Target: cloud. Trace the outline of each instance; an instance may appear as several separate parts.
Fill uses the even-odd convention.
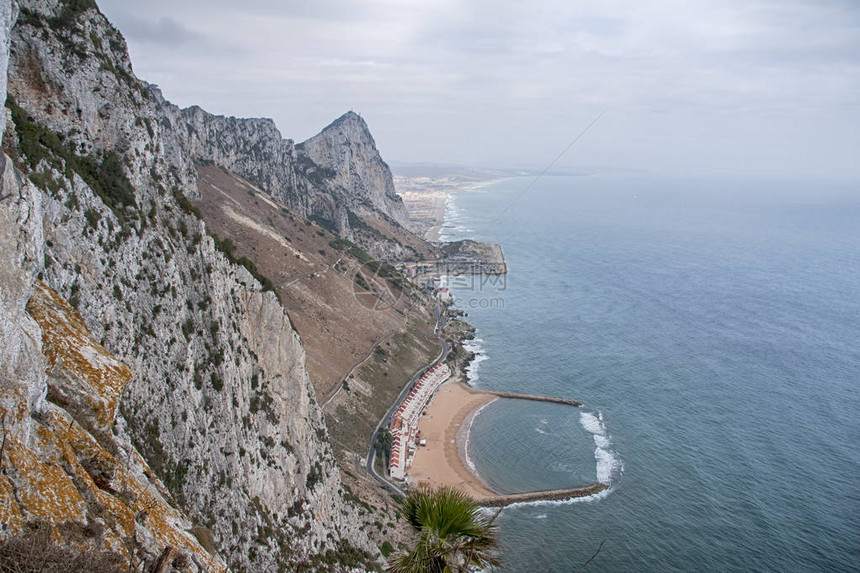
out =
[[[123,32],[127,39],[148,43],[157,44],[173,48],[181,46],[190,42],[200,42],[204,40],[204,36],[183,26],[170,17],[163,16],[156,20],[148,20],[132,15],[126,15],[122,20]]]
[[[568,159],[656,168],[662,157],[683,158],[684,165],[708,170],[717,147],[721,156],[736,156],[738,168],[750,169],[748,154],[764,147],[794,150],[762,162],[761,169],[775,170],[832,164],[834,170],[857,170],[851,155],[860,155],[858,100],[860,89],[860,11],[852,1],[822,3],[811,0],[655,0],[645,3],[620,0],[536,0],[526,5],[508,0],[444,0],[351,2],[346,0],[301,1],[153,0],[144,4],[105,0],[101,7],[127,36],[136,70],[141,76],[162,86],[167,97],[183,105],[197,104],[216,113],[273,117],[286,136],[304,140],[348,108],[363,111],[384,154],[393,158],[416,161],[538,164],[566,144],[566,140],[605,107],[611,110]],[[655,144],[655,133],[668,134]]]

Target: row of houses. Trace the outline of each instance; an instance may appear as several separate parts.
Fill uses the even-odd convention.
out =
[[[404,480],[416,448],[418,439],[418,423],[421,415],[430,399],[441,384],[450,377],[451,372],[447,364],[439,363],[429,370],[420,378],[393,416],[389,426],[389,430],[392,436],[392,443],[389,459],[389,472],[391,477],[395,479]]]

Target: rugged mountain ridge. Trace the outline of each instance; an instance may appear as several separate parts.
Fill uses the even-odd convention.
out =
[[[167,101],[154,85],[151,90],[165,135],[166,153],[174,157],[189,156],[193,161],[217,165],[237,174],[255,184],[275,199],[294,209],[303,216],[325,221],[347,238],[357,239],[356,217],[362,215],[381,216],[405,226],[408,218],[404,205],[394,190],[393,176],[387,164],[381,158],[366,123],[355,112],[346,113],[309,140],[297,145],[291,139],[284,139],[272,120],[259,118],[243,119],[213,115],[196,106],[182,109]]]
[[[277,299],[252,274],[220,253],[186,197],[196,193],[193,161],[206,160],[177,145],[176,126],[165,120],[164,102],[134,76],[123,39],[90,1],[25,0],[11,36],[9,83],[11,121],[6,130],[4,147],[13,157],[4,172],[1,203],[15,255],[1,270],[2,289],[3,411],[25,412],[3,428],[4,434],[33,447],[49,467],[63,467],[50,451],[32,440],[41,431],[40,412],[52,411],[98,443],[100,431],[120,450],[142,454],[139,472],[176,512],[173,529],[186,531],[191,522],[206,526],[226,563],[235,570],[264,571],[301,568],[343,570],[373,566],[379,552],[364,533],[354,507],[345,500],[323,419],[305,368],[304,349]],[[95,433],[79,420],[74,407],[86,402],[81,393],[52,391],[67,386],[45,374],[45,357],[39,346],[47,331],[24,308],[37,291],[37,279],[78,311],[92,341],[129,368],[115,421]],[[38,516],[9,493],[31,483],[6,473],[12,490],[0,488],[5,507],[18,507],[24,522]],[[236,122],[248,129],[247,141],[283,142],[266,125]],[[241,171],[242,150],[210,150],[212,162],[232,160]],[[103,522],[118,517],[109,510],[106,516],[94,511],[78,517]],[[147,544],[149,553],[158,553],[167,541]],[[116,473],[101,485],[116,490]],[[183,536],[198,554],[193,537]],[[357,168],[351,162],[345,182]]]

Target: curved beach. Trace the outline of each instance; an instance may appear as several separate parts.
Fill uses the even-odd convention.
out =
[[[459,382],[449,382],[441,387],[419,422],[419,429],[422,439],[426,439],[426,445],[417,449],[409,474],[416,485],[451,486],[458,488],[476,499],[491,497],[499,495],[487,487],[467,466],[461,454],[465,432],[460,431],[466,427],[477,410],[498,397],[492,394],[476,391]]]
[[[472,421],[484,406],[501,397],[553,402],[579,407],[580,403],[572,400],[498,392],[476,390],[462,382],[450,382],[440,387],[418,424],[421,438],[426,440],[426,445],[417,449],[408,473],[414,485],[447,486],[458,488],[477,500],[479,504],[489,507],[499,507],[517,503],[545,500],[564,500],[595,495],[609,488],[608,484],[597,482],[581,487],[552,490],[539,490],[514,494],[502,494],[489,488],[469,466],[466,460],[465,447]]]

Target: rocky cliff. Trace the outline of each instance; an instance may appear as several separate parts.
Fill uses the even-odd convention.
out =
[[[4,147],[13,159],[5,162],[0,204],[3,218],[2,313],[2,412],[9,448],[3,450],[2,511],[20,514],[20,524],[44,518],[59,528],[64,522],[94,523],[105,548],[129,558],[116,541],[133,537],[149,558],[168,547],[180,547],[197,558],[176,564],[216,570],[225,563],[235,570],[351,569],[373,567],[379,552],[360,530],[361,521],[344,497],[322,417],[307,375],[303,348],[279,302],[253,275],[220,253],[185,195],[196,195],[193,161],[208,158],[192,155],[175,141],[188,141],[190,129],[176,135],[163,110],[166,104],[134,77],[122,37],[90,1],[25,0],[11,35],[8,115]],[[86,358],[96,369],[58,371],[56,348]],[[241,169],[243,152],[226,144],[208,157]],[[277,149],[298,153],[261,122],[242,136],[251,142],[255,128]],[[29,478],[16,470],[25,448],[38,463]],[[52,500],[54,510],[22,501],[22,493]],[[213,554],[201,550],[191,523],[211,541]],[[68,515],[58,510],[64,499],[76,499],[73,487],[81,498]],[[55,478],[69,495],[63,498],[43,481]],[[58,333],[52,324],[74,325]],[[93,495],[100,504],[93,509],[87,503]],[[195,133],[205,133],[203,118]]]
[[[180,158],[188,157],[197,162],[217,165],[237,174],[250,181],[277,200],[294,209],[304,216],[325,221],[346,237],[355,239],[362,223],[356,224],[356,217],[360,215],[380,216],[404,226],[409,218],[401,199],[396,195],[391,171],[379,154],[366,123],[352,111],[345,114],[308,141],[297,145],[292,140],[284,139],[271,119],[240,119],[209,114],[197,106],[181,109],[165,100],[157,88],[152,87],[152,93],[165,135],[166,153],[175,159],[176,164],[186,165]]]
[[[305,166],[304,172],[306,177],[315,177],[330,196],[349,198],[346,204],[355,211],[364,212],[374,209],[386,215],[402,226],[407,226],[408,216],[401,198],[396,194],[392,175],[388,166],[379,155],[374,140],[366,123],[360,116],[350,111],[333,122],[317,135],[296,146],[299,159]]]

